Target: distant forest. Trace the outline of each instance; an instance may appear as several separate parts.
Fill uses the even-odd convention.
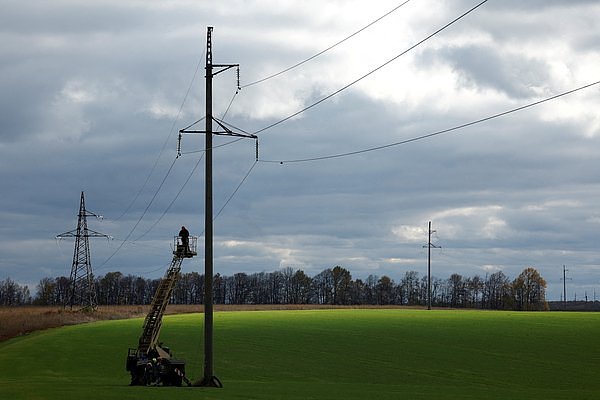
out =
[[[213,281],[214,304],[308,304],[331,305],[390,305],[427,306],[427,276],[420,276],[418,272],[408,270],[398,283],[387,276],[369,275],[365,280],[352,278],[351,272],[340,266],[326,269],[312,277],[300,269],[286,268],[273,272],[247,273],[237,273],[232,276],[215,275]],[[467,277],[454,273],[447,279],[431,278],[432,307],[472,308],[502,310],[544,310],[548,307],[545,297],[546,282],[535,268],[529,267],[523,270],[519,276],[512,280],[501,271],[490,274],[483,278],[479,276]],[[141,305],[150,304],[160,281],[116,272],[110,272],[94,279],[99,305]],[[8,278],[0,282],[0,305],[8,306],[23,305],[64,305],[69,292],[69,277],[43,278],[36,287],[36,293],[32,296],[28,287],[20,285]],[[204,276],[195,272],[181,274],[171,298],[171,304],[204,304]]]

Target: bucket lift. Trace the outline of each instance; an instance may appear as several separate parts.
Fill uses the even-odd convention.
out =
[[[147,385],[151,383],[158,383],[168,386],[181,386],[183,380],[190,386],[190,382],[185,375],[185,361],[172,358],[171,350],[159,341],[159,337],[163,316],[179,276],[182,262],[184,258],[191,258],[197,255],[197,237],[189,236],[189,242],[186,246],[181,237],[175,236],[174,242],[173,258],[153,297],[150,310],[145,318],[141,335],[139,339],[137,348],[129,348],[127,357],[126,370],[131,373],[131,385]]]

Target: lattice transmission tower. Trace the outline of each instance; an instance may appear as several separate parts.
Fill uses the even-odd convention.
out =
[[[76,238],[68,291],[64,304],[65,309],[68,304],[72,310],[74,306],[78,306],[82,309],[93,310],[97,310],[97,299],[91,263],[89,237],[101,237],[110,238],[110,236],[88,229],[87,222],[87,216],[93,216],[101,220],[101,216],[85,209],[85,204],[84,193],[82,190],[81,194],[77,228],[74,230],[57,235],[57,239],[72,237]]]

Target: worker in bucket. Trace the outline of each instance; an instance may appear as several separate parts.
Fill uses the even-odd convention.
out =
[[[186,226],[182,226],[180,232],[179,231],[179,236],[181,239],[182,245],[185,253],[189,253],[189,231],[184,227]]]

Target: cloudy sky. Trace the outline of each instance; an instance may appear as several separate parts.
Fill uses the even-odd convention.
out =
[[[443,247],[432,251],[432,275],[445,279],[453,273],[482,276],[500,270],[513,279],[528,265],[537,268],[548,282],[548,298],[561,299],[563,264],[568,267],[568,298],[600,297],[599,205],[600,121],[600,49],[599,2],[578,0],[490,0],[431,37],[434,33],[479,4],[478,0],[435,1],[429,0],[393,1],[191,1],[99,0],[91,2],[59,0],[29,2],[0,0],[0,279],[9,278],[33,288],[41,278],[70,274],[74,240],[54,240],[56,235],[76,228],[80,191],[85,191],[87,209],[104,216],[104,220],[88,219],[89,228],[114,236],[114,240],[92,239],[92,265],[97,275],[115,271],[155,278],[162,275],[171,258],[171,240],[183,223],[195,235],[202,235],[204,220],[204,136],[188,134],[181,139],[181,157],[177,158],[177,132],[205,115],[204,66],[207,26],[213,26],[213,63],[239,63],[241,90],[237,93],[235,68],[214,77],[213,114],[241,130],[259,135],[260,161],[255,160],[255,141],[216,138],[214,154],[214,205],[216,213],[242,184],[215,221],[215,273],[272,271],[289,266],[314,274],[338,264],[350,270],[355,278],[387,275],[398,281],[408,269],[427,274],[427,223],[432,220],[434,243]],[[427,138],[411,140],[514,110],[590,84],[594,85],[528,108]],[[390,14],[344,42],[288,72],[257,83],[321,52],[393,10]],[[184,262],[184,271],[203,271],[203,257]]]

